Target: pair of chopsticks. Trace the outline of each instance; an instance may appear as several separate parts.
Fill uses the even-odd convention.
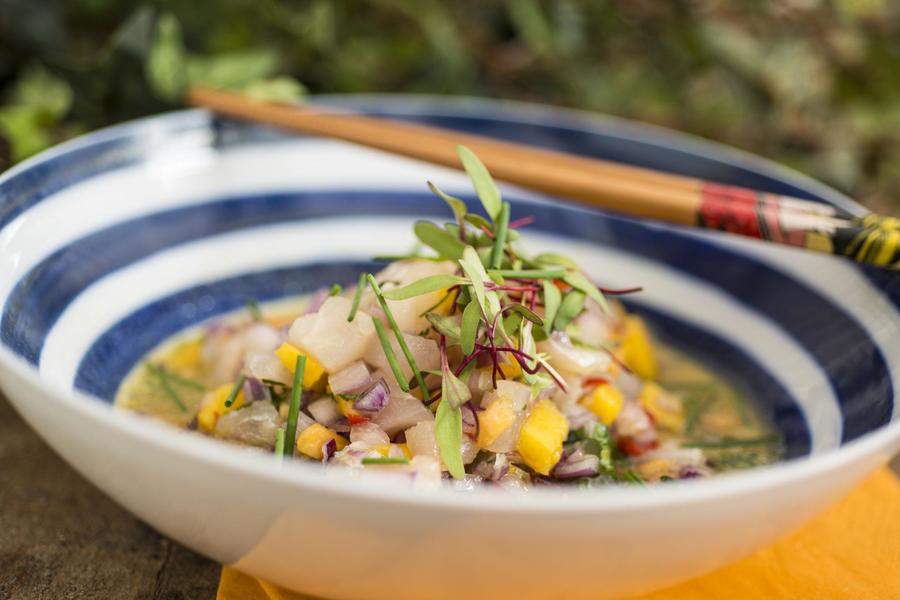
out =
[[[198,87],[188,91],[187,102],[230,117],[267,124],[299,132],[334,138],[454,168],[460,168],[455,146],[462,144],[472,149],[496,179],[634,217],[727,232],[763,240],[851,258],[856,261],[890,268],[900,268],[900,219],[873,214],[857,217],[822,203],[706,181],[693,178],[427,126],[349,113],[331,112],[307,106],[259,101],[237,93]]]

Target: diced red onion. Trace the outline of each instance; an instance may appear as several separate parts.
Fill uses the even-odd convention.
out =
[[[679,479],[685,479],[702,478],[703,474],[697,467],[688,465],[686,465],[680,468],[679,475]]]
[[[314,418],[320,423],[327,426],[331,426],[342,418],[342,415],[338,409],[337,404],[329,397],[323,397],[309,403],[307,409],[310,414]]]
[[[327,463],[334,455],[337,449],[337,447],[335,439],[331,438],[324,443],[322,447],[322,453],[323,455],[322,460],[323,464]]]
[[[479,434],[479,421],[478,416],[470,400],[461,406],[462,426],[463,433],[473,439],[477,439]]]
[[[313,294],[309,301],[303,314],[307,314],[316,313],[324,302],[330,295],[330,290],[325,288],[321,288]]]
[[[562,480],[596,476],[599,472],[599,459],[596,455],[584,453],[579,447],[572,452],[564,455],[556,466],[552,469],[552,477]]]
[[[354,402],[354,409],[363,415],[372,416],[378,413],[387,406],[390,398],[390,390],[385,380],[381,378],[378,382],[362,395]]]
[[[563,413],[568,421],[570,429],[579,429],[591,423],[596,421],[596,417],[591,411],[576,403],[571,403],[563,409]]]
[[[357,394],[369,389],[372,385],[373,381],[368,369],[363,361],[355,361],[346,367],[335,373],[329,375],[328,380],[330,386],[333,393],[338,394]]]
[[[245,399],[248,404],[251,403],[264,400],[270,400],[269,391],[260,380],[254,377],[248,377],[245,381],[243,388]]]

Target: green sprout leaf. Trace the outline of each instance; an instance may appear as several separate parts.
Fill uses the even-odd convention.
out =
[[[499,298],[495,292],[489,292],[486,288],[484,284],[489,278],[478,254],[471,246],[466,246],[464,250],[463,257],[459,262],[470,281],[470,286],[477,301],[482,310],[485,317],[489,320],[493,320],[500,308]]]
[[[554,322],[561,303],[562,297],[561,292],[557,286],[551,280],[544,280],[543,284],[544,318],[544,330],[548,336],[552,331]]]
[[[478,196],[491,219],[496,222],[500,216],[501,208],[501,195],[492,177],[484,165],[470,149],[460,145],[456,148],[458,157],[472,182]]]
[[[557,312],[553,326],[554,330],[562,330],[576,317],[582,312],[586,296],[583,292],[575,290],[565,295]]]
[[[520,315],[534,324],[539,327],[543,327],[544,323],[543,319],[525,306],[519,303],[507,305],[504,310],[511,311]]]
[[[454,318],[433,313],[429,313],[424,316],[437,332],[454,342],[459,340],[461,336],[460,324]]]
[[[429,221],[418,221],[414,226],[414,232],[418,239],[424,244],[432,248],[442,257],[449,260],[458,260],[462,258],[465,245],[460,239],[444,229]]]
[[[465,202],[458,198],[449,195],[442,191],[433,182],[429,181],[427,184],[432,192],[441,198],[452,210],[460,230],[464,229],[464,225],[467,214],[467,208]]]
[[[443,274],[425,277],[405,286],[382,292],[385,299],[395,301],[404,300],[436,291],[443,290],[456,285],[467,284],[468,280],[459,276]]]
[[[478,214],[473,213],[469,213],[465,215],[465,221],[473,225],[477,228],[485,228],[490,231],[493,231],[493,227],[491,223],[485,218]]]
[[[571,259],[563,255],[547,252],[535,256],[532,260],[539,265],[548,266],[561,266],[571,268],[578,268],[578,265]]]
[[[459,338],[463,353],[467,355],[471,354],[474,350],[475,341],[478,327],[482,314],[480,307],[476,301],[472,301],[466,307],[463,312]]]
[[[465,475],[461,452],[462,432],[462,423],[460,406],[470,399],[470,392],[466,384],[454,375],[445,361],[442,370],[442,396],[435,415],[435,436],[442,459],[451,475],[457,479],[462,479]]]
[[[589,297],[596,301],[607,314],[611,314],[606,298],[603,295],[591,281],[581,272],[568,271],[562,279],[575,289],[584,293]]]

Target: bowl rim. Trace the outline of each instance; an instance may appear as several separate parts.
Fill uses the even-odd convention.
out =
[[[900,420],[893,421],[848,443],[805,457],[712,478],[653,487],[653,492],[631,486],[613,486],[588,490],[568,490],[564,488],[535,488],[524,494],[503,494],[481,489],[463,493],[440,488],[412,490],[393,479],[375,474],[356,475],[332,469],[326,476],[318,466],[298,462],[279,466],[261,456],[117,409],[95,397],[76,390],[65,392],[42,378],[37,368],[0,344],[0,364],[46,395],[98,426],[112,428],[196,460],[198,469],[206,465],[300,490],[315,491],[415,507],[463,511],[480,510],[510,514],[543,512],[558,513],[613,513],[727,499],[746,494],[762,492],[820,476],[900,442]],[[755,172],[761,172],[809,191],[858,215],[866,209],[836,190],[797,171],[742,150],[663,127],[580,110],[533,103],[472,97],[392,94],[313,95],[311,99],[317,103],[364,100],[426,104],[433,115],[442,111],[458,115],[460,110],[490,111],[492,118],[511,122],[552,120],[556,126],[573,128],[576,123],[600,125],[606,134],[617,135],[717,160]],[[192,121],[210,114],[203,109],[184,109],[148,116],[96,130],[47,149],[0,174],[0,188],[12,178],[39,165],[79,149],[155,126],[170,126],[181,120]]]

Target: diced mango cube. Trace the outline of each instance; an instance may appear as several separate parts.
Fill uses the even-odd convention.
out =
[[[166,358],[165,363],[168,368],[176,371],[188,371],[196,369],[200,363],[202,358],[202,352],[203,342],[201,338],[196,340],[188,341],[181,344]]]
[[[505,380],[514,380],[519,378],[522,374],[522,370],[520,364],[513,358],[509,357],[499,363],[499,370]]]
[[[245,399],[243,389],[239,391],[230,407],[226,407],[225,404],[233,388],[233,384],[225,384],[208,393],[204,398],[197,416],[197,424],[199,430],[210,434],[215,428],[218,418],[225,413],[243,406]]]
[[[303,389],[319,392],[324,391],[327,381],[325,369],[320,363],[310,356],[306,354],[306,363],[304,371],[303,384]],[[297,357],[303,354],[300,350],[288,343],[284,343],[274,352],[278,357],[287,370],[293,375],[295,371]]]
[[[481,448],[487,448],[515,422],[516,418],[512,399],[505,395],[501,395],[477,415],[479,427],[477,445]]]
[[[542,400],[535,405],[521,427],[518,438],[516,448],[525,463],[536,472],[543,475],[549,475],[550,471],[559,461],[562,454],[563,444],[568,434],[568,423],[566,418],[551,400]]]
[[[357,411],[353,408],[354,404],[354,400],[341,395],[335,395],[334,399],[337,405],[339,412],[345,417],[358,416]]]
[[[654,382],[646,382],[641,390],[639,399],[643,406],[659,425],[663,429],[675,432],[680,432],[684,429],[685,419],[683,405],[680,399],[670,394]]]
[[[443,289],[438,291],[438,292],[443,300],[435,307],[430,311],[442,315],[449,315],[454,308],[458,294],[458,291],[453,293],[448,294],[448,289]]]
[[[318,423],[314,423],[302,431],[298,436],[296,442],[296,448],[298,452],[308,457],[318,460],[323,459],[323,446],[331,439],[335,440],[336,444],[337,450],[341,450],[346,447],[347,441],[341,436],[332,430]]]
[[[625,316],[623,335],[620,350],[622,359],[629,368],[642,378],[651,380],[656,378],[658,368],[650,337],[643,320],[635,315]]]
[[[616,418],[620,412],[624,404],[624,399],[619,389],[614,386],[607,383],[603,383],[595,387],[593,391],[582,398],[579,403],[597,416],[603,424],[610,425]]]

